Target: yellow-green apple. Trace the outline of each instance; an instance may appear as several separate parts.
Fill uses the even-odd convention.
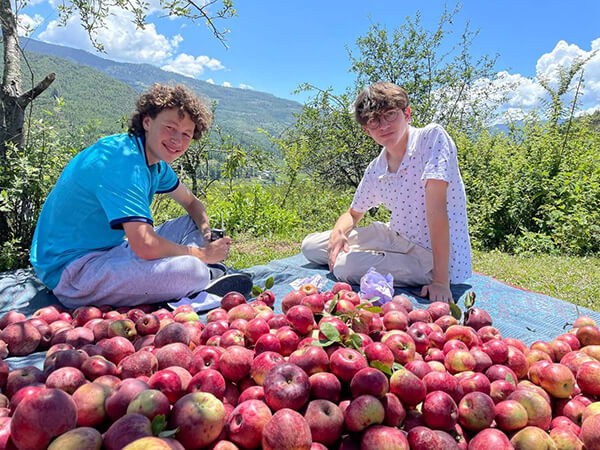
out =
[[[338,402],[341,391],[341,384],[339,379],[333,374],[329,372],[321,372],[313,374],[309,377],[309,381],[311,390],[311,398],[328,400],[332,402]]]
[[[362,395],[352,400],[344,412],[344,421],[347,429],[351,432],[359,432],[374,424],[379,424],[383,423],[385,416],[385,410],[380,400],[373,396],[369,395]]]
[[[302,415],[291,409],[285,408],[276,412],[268,423],[263,428],[262,446],[263,450],[310,450],[312,443],[311,431],[308,424]]]
[[[582,423],[590,417],[594,415],[596,415],[600,414],[600,401],[596,401],[587,405],[583,412],[581,419]]]
[[[227,435],[231,441],[243,448],[256,448],[260,446],[262,439],[262,434],[264,426],[271,420],[272,416],[270,409],[265,403],[259,400],[248,400],[239,403],[228,417],[227,424]]]
[[[344,422],[344,415],[339,407],[331,401],[323,399],[316,399],[308,403],[304,417],[310,428],[313,442],[318,442],[327,445],[332,445],[339,439],[342,433]]]
[[[98,430],[90,427],[79,427],[81,428],[76,428],[65,433],[54,439],[48,447],[48,450],[64,450],[87,449],[100,449],[102,445],[102,436]]]
[[[285,362],[273,366],[267,373],[264,379],[263,384],[265,395],[265,400],[268,406],[274,411],[286,408],[298,410],[306,404],[309,398],[311,388],[308,376],[302,369],[294,364]]]
[[[165,394],[159,390],[155,389],[148,389],[140,392],[129,404],[127,410],[127,414],[140,414],[145,416],[152,420],[158,415],[163,415],[168,416],[171,406],[169,400]]]
[[[527,426],[513,435],[511,439],[511,444],[517,449],[533,448],[556,449],[556,445],[547,432],[535,426]]]

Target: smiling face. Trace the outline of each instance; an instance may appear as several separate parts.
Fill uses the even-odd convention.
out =
[[[177,109],[172,108],[161,111],[154,119],[147,115],[143,119],[143,125],[145,132],[146,142],[146,146],[145,150],[148,164],[151,165],[157,163],[161,160],[170,163],[182,155],[188,148],[194,135],[195,125],[186,112],[182,117]]]
[[[411,114],[410,108],[407,107],[403,110],[387,110],[378,115],[377,127],[367,125],[363,125],[364,131],[380,145],[392,150],[399,147],[405,146],[408,139],[408,131]],[[392,111],[398,111],[395,119],[387,121],[385,117],[393,117]]]

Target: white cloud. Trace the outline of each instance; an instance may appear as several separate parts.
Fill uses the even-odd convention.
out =
[[[547,81],[551,88],[556,88],[559,82],[560,70],[569,68],[576,59],[582,60],[590,57],[595,49],[599,52],[589,60],[584,67],[584,83],[580,90],[578,97],[580,112],[592,112],[599,109],[600,99],[600,37],[591,42],[590,51],[586,51],[574,44],[569,44],[563,40],[559,41],[551,52],[541,55],[536,64],[536,78],[525,77],[519,74],[511,74],[501,71],[502,79],[513,83],[513,87],[508,92],[508,100],[501,109],[504,115],[513,118],[522,117],[529,109],[542,107],[544,100],[549,100],[549,96],[540,83],[540,79]],[[571,84],[570,89],[563,97],[563,102],[568,103],[573,101],[579,77],[579,72],[574,78]]]
[[[103,44],[108,58],[132,62],[160,63],[171,57],[180,41],[176,37],[172,43],[167,37],[157,32],[154,23],[147,24],[144,29],[136,29],[131,20],[131,13],[120,11],[118,15],[109,15],[106,19],[106,26],[98,30],[97,40]],[[75,47],[94,52],[94,49],[85,30],[81,27],[79,17],[74,16],[68,19],[66,26],[59,26],[58,21],[51,21],[46,29],[39,35],[40,39],[50,42]]]
[[[232,87],[231,83],[227,81],[224,81],[222,84],[223,87],[228,87],[228,88]]]
[[[36,14],[32,17],[26,14],[22,13],[18,15],[18,31],[19,35],[23,36],[27,36],[37,28],[40,24],[44,22],[44,18],[40,15]]]
[[[215,83],[213,79],[211,78],[208,79],[204,81],[208,82],[206,83],[212,84],[214,85]]]
[[[253,87],[249,85],[241,83],[239,85],[240,90],[241,89],[253,90]]]
[[[196,57],[183,53],[181,53],[174,59],[170,61],[165,65],[161,67],[162,69],[192,77],[196,77],[204,72],[205,68],[212,70],[218,70],[225,69],[221,62],[213,58],[209,58],[208,56],[200,56]]]

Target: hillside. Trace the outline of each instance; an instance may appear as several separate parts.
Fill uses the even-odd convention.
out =
[[[218,86],[163,70],[151,65],[122,63],[104,59],[84,51],[23,38],[22,43],[29,63],[38,81],[50,72],[56,72],[57,79],[39,99],[34,108],[35,116],[52,106],[55,96],[65,98],[66,104],[62,111],[63,117],[74,127],[84,126],[93,120],[101,121],[100,130],[104,132],[119,131],[121,119],[129,114],[139,93],[155,82],[182,83],[212,101],[217,101],[216,122],[245,144],[257,144],[268,148],[271,143],[256,129],[261,128],[275,134],[293,124],[294,114],[301,109],[300,103],[278,98],[268,93]],[[24,90],[31,86],[31,77],[26,64],[23,64]]]

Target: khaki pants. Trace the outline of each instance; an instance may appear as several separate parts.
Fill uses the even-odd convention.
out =
[[[407,286],[420,286],[431,283],[433,271],[433,259],[431,251],[409,241],[396,232],[391,230],[387,224],[379,222],[374,222],[367,227],[354,228],[348,235],[349,252],[340,251],[333,269],[333,273],[338,280],[355,284],[359,284],[362,276],[372,267],[385,276],[389,272],[394,277],[394,286],[398,287]],[[328,255],[327,248],[331,231],[312,233],[305,238],[302,244],[302,252],[307,259],[315,264],[328,265]]]

